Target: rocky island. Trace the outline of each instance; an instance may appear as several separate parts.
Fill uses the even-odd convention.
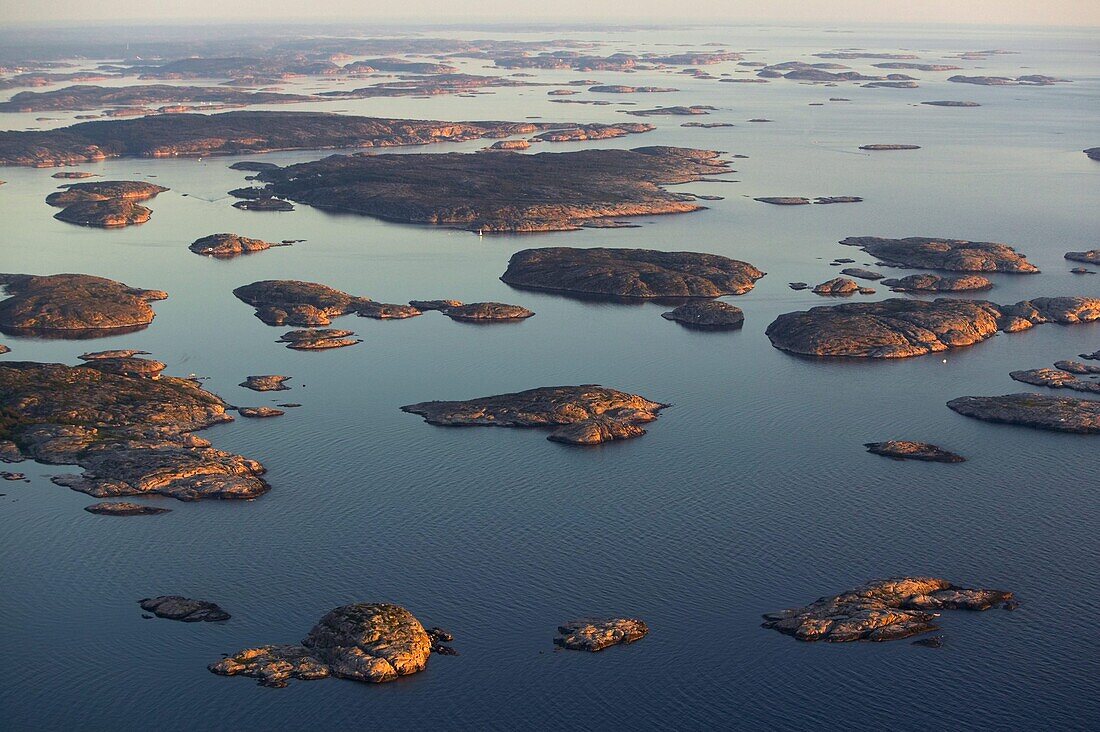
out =
[[[406,609],[397,605],[377,603],[360,603],[339,607],[326,614],[310,631],[300,645],[270,645],[246,649],[208,666],[212,673],[226,676],[241,675],[256,678],[263,686],[284,687],[289,679],[314,680],[330,676],[364,682],[381,683],[424,670],[432,650],[432,640],[422,624]]]
[[[1093,249],[1085,251],[1072,251],[1065,253],[1064,258],[1067,260],[1081,262],[1091,264],[1100,264],[1100,249]]]
[[[273,243],[229,233],[221,233],[203,237],[193,242],[189,247],[190,251],[197,254],[219,258],[231,258],[243,254],[247,254],[266,250],[272,247],[287,245],[280,243]]]
[[[882,260],[886,266],[927,268],[950,271],[977,272],[1038,273],[1039,269],[1027,261],[1026,257],[1007,245],[999,243],[935,238],[931,237],[912,237],[897,239],[858,236],[842,239],[839,244],[858,247],[869,254]]]
[[[882,279],[882,284],[897,292],[943,292],[976,291],[991,289],[994,284],[987,278],[980,275],[942,276],[931,274],[915,274],[900,278]]]
[[[140,607],[144,610],[152,613],[158,617],[190,623],[195,622],[220,622],[229,620],[231,616],[214,602],[192,599],[176,595],[171,595],[143,599],[139,601]]]
[[[576,295],[619,298],[717,297],[723,295],[738,295],[749,291],[764,273],[747,263],[716,255],[691,252],[667,252],[643,249],[579,248],[553,247],[518,251],[511,258],[501,281],[516,287],[564,292]]]
[[[659,411],[667,406],[635,395],[596,385],[543,387],[515,393],[504,394],[463,401],[432,401],[402,406],[402,411],[422,416],[430,424],[444,426],[490,426],[553,429],[547,439],[573,444],[585,445],[640,436],[646,432],[637,425],[655,420]]]
[[[485,232],[565,231],[576,229],[590,221],[618,217],[691,212],[702,208],[690,196],[665,191],[663,185],[693,182],[731,170],[716,152],[685,148],[649,147],[630,150],[606,149],[532,155],[503,151],[492,154],[340,155],[259,173],[271,194],[331,210],[357,213],[405,223],[432,224]]]
[[[1031,393],[1018,393],[999,396],[980,397],[976,396],[959,397],[948,402],[947,406],[959,414],[984,421],[1023,426],[1045,430],[1086,434],[1100,434],[1100,400],[1057,397]]]
[[[682,305],[671,311],[662,313],[663,318],[677,322],[686,327],[704,330],[735,329],[742,327],[744,320],[744,315],[740,308],[719,300],[696,300]]]
[[[820,357],[903,358],[967,346],[986,340],[999,332],[1017,332],[1044,323],[1070,324],[1100,320],[1100,298],[1037,298],[1006,306],[975,300],[937,299],[932,302],[894,298],[875,302],[825,306],[781,315],[769,325],[766,333],[775,347],[794,354]]]
[[[824,597],[807,606],[764,615],[763,627],[770,628],[804,641],[848,642],[853,641],[890,641],[937,630],[936,622],[941,610],[959,610],[982,611],[998,606],[1011,609],[1016,606],[1012,593],[998,590],[960,587],[942,579],[922,577],[901,577],[875,581],[830,597]]]
[[[270,487],[261,477],[265,467],[253,460],[216,449],[192,432],[233,419],[226,412],[228,405],[192,380],[161,376],[157,379],[126,376],[84,366],[73,367],[54,363],[6,362],[0,367],[0,440],[12,440],[22,454],[43,463],[79,465],[84,475],[60,475],[52,481],[99,498],[159,494],[187,501],[207,498],[248,499],[263,495]]]
[[[236,288],[232,293],[240,300],[256,308],[256,316],[267,325],[320,326],[330,324],[331,318],[355,312],[358,308],[370,302],[368,298],[356,297],[322,284],[290,280],[265,280]]]
[[[213,155],[251,154],[281,150],[403,146],[528,134],[567,125],[546,123],[474,122],[450,122],[380,118],[309,112],[236,111],[216,114],[172,114],[113,121],[92,121],[46,131],[0,131],[0,165],[47,167],[78,164],[120,157],[201,157]]]
[[[931,462],[952,463],[965,462],[965,457],[928,443],[905,441],[891,440],[885,442],[865,443],[868,452],[898,460],[914,460]]]
[[[166,299],[164,291],[132,288],[122,283],[103,278],[80,274],[64,274],[45,276],[2,274],[0,278],[10,297],[0,302],[0,330],[14,334],[39,335],[67,338],[98,337],[136,330],[149,325],[155,315],[148,302]]]

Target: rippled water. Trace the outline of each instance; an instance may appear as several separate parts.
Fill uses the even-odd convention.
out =
[[[1047,73],[1075,81],[1049,88],[987,88],[945,83],[946,73],[918,72],[920,90],[834,88],[793,83],[726,84],[678,75],[545,72],[539,78],[675,86],[681,93],[608,98],[640,105],[710,104],[721,108],[702,121],[733,121],[737,127],[706,130],[679,127],[684,118],[652,118],[656,132],[594,145],[682,144],[738,152],[736,183],[696,183],[682,190],[726,196],[701,213],[640,220],[643,228],[493,237],[325,213],[302,206],[287,215],[236,211],[224,192],[243,183],[227,160],[125,160],[81,167],[111,178],[148,178],[172,189],[153,200],[149,224],[112,232],[56,222],[42,198],[58,184],[47,170],[0,170],[0,271],[96,274],[170,292],[147,331],[87,343],[4,337],[14,359],[68,362],[89,348],[135,347],[151,351],[175,374],[207,376],[207,387],[234,403],[302,402],[282,418],[222,425],[204,433],[219,446],[262,460],[274,490],[252,503],[154,501],[172,514],[123,520],[86,514],[90,497],[52,485],[47,476],[73,469],[22,463],[32,482],[0,485],[0,547],[4,555],[2,716],[8,729],[267,729],[290,726],[516,729],[1096,728],[1097,723],[1098,439],[968,421],[943,406],[953,396],[1026,391],[1007,374],[1100,348],[1100,326],[1041,327],[947,354],[887,363],[813,362],[773,350],[763,332],[777,314],[830,302],[785,285],[835,277],[834,257],[871,258],[835,242],[849,235],[931,235],[1011,242],[1045,272],[1037,277],[998,275],[988,298],[1005,304],[1036,295],[1100,294],[1100,276],[1072,276],[1063,252],[1097,247],[1100,166],[1079,151],[1099,144],[1100,50],[1088,33],[963,33],[714,28],[706,31],[571,35],[607,41],[603,52],[668,49],[714,41],[774,63],[844,46],[920,49],[926,63],[955,51],[1002,47],[1023,53],[957,64],[981,74]],[[731,299],[747,315],[744,330],[723,334],[690,332],[660,318],[663,306],[599,304],[510,288],[497,280],[514,250],[545,245],[629,246],[706,251],[746,259],[769,273],[750,294]],[[207,673],[205,665],[252,643],[297,641],[331,607],[353,601],[394,601],[454,633],[461,656],[432,658],[427,672],[380,687],[338,681],[296,682],[278,691]],[[876,577],[920,572],[1016,592],[1023,604],[1016,612],[946,613],[942,650],[887,644],[805,644],[759,627],[760,616]],[[397,406],[568,383],[602,383],[672,404],[642,439],[591,449],[568,448],[529,430],[433,428]],[[311,280],[391,303],[430,297],[514,302],[539,314],[519,324],[471,327],[432,313],[400,323],[338,318],[365,342],[326,354],[291,352],[230,291],[266,277]],[[617,120],[626,107],[549,104],[543,88],[519,88],[473,98],[379,99],[286,107],[427,118]],[[575,616],[611,613],[641,616],[652,628],[644,642],[594,655],[552,651],[555,624]],[[215,600],[234,615],[229,623],[193,625],[141,619],[137,599],[168,592]],[[229,262],[190,254],[187,243],[217,231],[306,242]],[[970,458],[961,466],[895,462],[864,453],[862,442],[894,438],[933,441]],[[769,195],[861,195],[863,204],[780,208],[751,201]],[[291,374],[293,391],[261,395],[236,386],[245,375]],[[920,143],[916,152],[862,154],[859,144]],[[973,99],[977,110],[914,106],[930,99]],[[325,152],[265,155],[277,164],[314,159]],[[43,126],[30,115],[5,115],[0,126]],[[406,152],[478,149],[472,143]]]

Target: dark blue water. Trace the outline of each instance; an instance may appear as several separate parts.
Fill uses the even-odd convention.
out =
[[[98,274],[171,293],[147,331],[87,343],[4,337],[14,359],[67,362],[89,348],[141,347],[236,404],[303,403],[277,420],[240,421],[204,432],[216,445],[263,461],[273,490],[251,503],[152,501],[173,513],[125,520],[86,514],[91,498],[51,484],[47,476],[73,469],[22,463],[32,482],[0,484],[0,549],[3,553],[1,716],[7,729],[161,730],[386,727],[457,729],[1089,729],[1097,726],[1100,439],[987,424],[960,417],[943,406],[951,397],[1028,391],[1007,374],[1100,348],[1100,325],[1039,328],[943,355],[888,363],[827,363],[796,359],[771,348],[763,330],[778,314],[829,302],[785,284],[829,280],[834,257],[870,258],[835,242],[848,235],[933,235],[1009,242],[1045,271],[1036,277],[997,276],[988,298],[1004,304],[1039,295],[1100,294],[1100,277],[1070,276],[1063,252],[1097,247],[1100,166],[1079,151],[1100,144],[1098,47],[1086,34],[827,34],[809,30],[717,28],[693,33],[607,35],[607,52],[719,41],[774,63],[841,46],[921,49],[926,63],[963,49],[1008,47],[1024,53],[961,64],[981,73],[1045,73],[1073,78],[1073,84],[1039,89],[969,87],[920,71],[922,89],[722,84],[657,73],[587,75],[603,82],[676,86],[683,92],[615,101],[720,106],[706,121],[734,121],[738,127],[700,131],[657,117],[657,132],[599,145],[680,144],[739,152],[737,184],[692,184],[683,190],[727,196],[700,213],[642,220],[643,228],[489,238],[311,210],[269,215],[233,210],[224,192],[243,183],[225,160],[126,160],[85,167],[111,178],[150,178],[172,189],[153,200],[151,223],[119,231],[87,230],[57,222],[42,198],[58,184],[48,170],[6,169],[0,173],[0,271]],[[658,317],[665,306],[600,304],[511,289],[497,279],[517,249],[548,245],[629,246],[706,251],[746,259],[769,273],[750,294],[730,299],[747,314],[743,331],[721,334],[691,332]],[[327,679],[272,690],[205,671],[221,654],[262,643],[295,642],[331,607],[355,601],[393,601],[454,634],[460,657],[433,657],[426,672],[380,687]],[[1023,604],[1016,612],[946,613],[941,650],[886,644],[805,644],[759,627],[760,615],[893,574],[929,574],[968,584],[1013,590]],[[438,428],[397,410],[403,404],[573,383],[600,383],[673,404],[641,439],[584,450],[553,444],[537,431]],[[342,317],[333,325],[358,332],[362,345],[324,353],[289,352],[230,290],[265,277],[312,280],[390,303],[430,297],[514,302],[538,313],[520,324],[476,328],[431,313],[399,323]],[[537,87],[470,99],[370,100],[338,105],[353,112],[448,119],[621,119],[615,107],[551,104]],[[553,651],[556,624],[589,613],[643,617],[652,633],[638,644],[593,655]],[[142,619],[137,599],[170,592],[217,601],[234,615],[228,623],[194,625]],[[215,231],[307,242],[224,263],[192,255],[186,244]],[[866,454],[861,443],[894,438],[933,441],[970,458],[961,465],[901,463]],[[766,195],[862,195],[863,204],[778,209],[751,201]],[[262,395],[235,386],[249,373],[291,374],[293,391]],[[874,141],[922,144],[920,151],[863,155],[855,148]],[[984,107],[958,110],[913,106],[927,99],[975,99]],[[281,164],[321,156],[304,152],[265,157]],[[0,124],[16,128],[43,125],[10,114]],[[811,108],[832,95],[854,100]]]

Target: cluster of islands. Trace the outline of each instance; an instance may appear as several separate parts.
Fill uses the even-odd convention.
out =
[[[589,78],[551,85],[529,80],[527,70],[691,73],[692,78],[767,84],[773,81],[904,89],[919,87],[918,78],[899,72],[946,73],[965,69],[952,63],[924,63],[914,54],[839,51],[815,54],[824,61],[763,62],[732,51],[600,55],[594,44],[409,39],[315,40],[307,51],[276,43],[251,58],[192,57],[107,64],[80,73],[27,65],[0,81],[3,88],[75,84],[47,91],[20,91],[0,105],[0,113],[108,110],[107,118],[52,129],[0,132],[0,165],[35,167],[77,166],[111,159],[254,155],[285,150],[346,150],[286,167],[257,159],[234,162],[250,183],[228,192],[242,211],[293,211],[295,204],[393,221],[487,233],[566,232],[588,227],[628,228],[633,217],[702,212],[704,196],[670,191],[667,186],[721,180],[737,158],[716,150],[660,145],[528,153],[530,146],[603,140],[651,133],[651,123],[413,120],[315,112],[232,111],[201,115],[194,110],[379,97],[479,94],[490,88],[545,86],[559,104],[607,102],[565,99],[575,95],[663,95],[673,87],[598,83]],[[218,448],[198,433],[236,418],[281,418],[294,402],[271,406],[231,405],[195,379],[167,375],[168,365],[135,348],[82,352],[74,364],[0,360],[0,461],[74,466],[79,472],[51,477],[52,482],[100,500],[84,510],[112,517],[163,515],[173,509],[121,499],[252,500],[272,490],[262,462]],[[860,266],[818,284],[790,283],[833,303],[780,314],[763,330],[773,347],[796,358],[876,361],[926,356],[1049,324],[1067,326],[1100,321],[1100,296],[1034,296],[1009,304],[957,295],[994,289],[993,275],[1025,275],[1040,288],[1039,268],[1008,244],[928,236],[893,238],[859,235],[840,241],[875,259],[874,267],[930,270],[894,278]],[[766,273],[749,262],[704,252],[628,247],[537,246],[516,251],[501,267],[500,279],[521,297],[529,291],[616,303],[654,301],[670,305],[663,319],[721,338],[746,326],[745,313],[726,299],[749,294]],[[379,684],[425,670],[431,655],[457,655],[450,632],[425,625],[399,604],[359,602],[328,611],[299,642],[261,645],[226,654],[208,667],[215,675],[252,677],[265,686],[332,677]],[[598,384],[550,384],[515,392],[392,405],[432,426],[522,428],[578,450],[641,436],[675,400],[675,394],[645,396]],[[800,607],[763,614],[763,626],[803,641],[891,641],[921,635],[918,645],[939,647],[938,620],[944,610],[1015,609],[1013,593],[915,576],[880,579]],[[276,342],[296,351],[326,351],[360,344],[353,330],[328,326],[341,317],[402,320],[426,315],[479,324],[517,324],[537,315],[523,304],[441,299],[386,303],[316,282],[271,279],[240,283],[231,293],[265,325],[283,329]],[[154,323],[154,304],[172,293],[75,272],[45,275],[1,273],[0,332],[17,337],[83,340],[135,332]],[[1017,383],[1084,395],[1063,396],[1037,392],[957,396],[943,406],[970,419],[1050,431],[1100,435],[1100,365],[1100,351],[1009,373]],[[44,200],[62,223],[111,229],[146,223],[154,212],[146,205],[169,188],[139,180],[90,180],[62,185]],[[552,642],[563,649],[593,652],[637,642],[651,631],[643,618],[608,616],[563,622]],[[146,616],[191,623],[231,621],[231,615],[215,602],[167,594],[138,601]],[[299,243],[196,231],[188,249],[198,256],[229,260]],[[967,458],[939,445],[902,439],[866,443],[868,452],[893,459],[955,464]],[[273,85],[299,76],[381,80],[352,90],[303,94],[277,91]],[[990,76],[954,74],[945,81],[962,85],[1037,87],[1070,82],[1048,75]],[[490,140],[480,153],[379,154],[379,148]],[[863,202],[861,195],[757,196],[753,200],[779,207]],[[252,373],[239,384],[255,393],[293,391],[294,375]],[[716,109],[703,104],[625,110],[632,117],[699,117]],[[460,73],[457,59],[480,59],[512,74],[494,77]],[[225,78],[217,87],[153,83],[113,86],[124,78],[152,81]],[[1100,262],[1100,249],[1066,252],[1079,275]],[[903,295],[870,301],[835,302],[876,290],[855,280],[872,281]],[[859,151],[920,151],[915,143],[868,143]],[[977,102],[938,99],[920,105],[970,108]],[[878,59],[867,74],[839,62]],[[959,52],[957,60],[982,60],[1000,51]],[[704,69],[734,63],[741,78]],[[93,174],[63,170],[54,178],[80,180]],[[715,129],[731,123],[688,122],[684,126]],[[1100,147],[1084,153],[1100,161]]]

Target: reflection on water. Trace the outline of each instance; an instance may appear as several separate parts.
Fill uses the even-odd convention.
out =
[[[836,47],[914,48],[930,62],[962,49],[1008,47],[1022,54],[959,64],[1013,77],[1025,66],[1075,81],[1049,88],[965,88],[979,109],[919,107],[920,100],[963,98],[945,74],[919,72],[921,89],[834,88],[796,83],[726,84],[651,70],[634,74],[539,72],[539,78],[676,86],[660,103],[718,106],[707,119],[734,128],[681,128],[679,118],[652,118],[658,129],[636,139],[545,145],[546,150],[674,144],[740,152],[738,184],[691,183],[686,191],[726,196],[699,213],[634,219],[642,228],[488,237],[300,207],[277,217],[233,209],[227,192],[242,183],[229,158],[112,161],[79,167],[113,180],[153,177],[164,186],[149,224],[111,232],[55,222],[43,199],[56,185],[49,170],[3,169],[0,197],[2,272],[84,272],[170,292],[148,329],[102,339],[102,347],[149,350],[174,375],[196,374],[232,404],[303,403],[276,420],[240,420],[204,432],[219,447],[262,460],[273,490],[254,502],[152,503],[174,509],[161,517],[117,519],[82,512],[93,500],[47,481],[73,468],[22,464],[32,484],[4,484],[0,501],[7,663],[0,703],[12,728],[165,729],[272,729],[294,718],[324,730],[376,721],[419,728],[780,729],[855,727],[1087,728],[1097,721],[1094,609],[1100,550],[1095,538],[1097,437],[1037,432],[968,420],[943,406],[957,395],[1021,392],[1009,373],[1100,348],[1100,325],[1039,328],[927,358],[874,363],[793,358],[772,348],[763,331],[778,314],[833,302],[786,286],[830,280],[837,256],[874,261],[837,243],[848,235],[943,236],[1012,243],[1045,272],[1039,276],[990,275],[995,289],[975,296],[1007,304],[1035,296],[1098,294],[1096,279],[1071,275],[1062,254],[1096,246],[1100,166],[1079,151],[1095,144],[1100,77],[1090,36],[1047,33],[825,32],[753,27],[607,34],[607,52],[716,41],[775,63]],[[499,280],[513,252],[534,246],[612,246],[704,251],[744,260],[770,273],[749,294],[726,298],[746,313],[743,330],[722,334],[686,329],[660,318],[666,304],[597,302],[508,287]],[[426,672],[380,688],[339,681],[296,682],[277,692],[207,673],[205,665],[254,643],[295,642],[328,608],[358,600],[401,602],[425,622],[450,629],[461,656],[432,659]],[[887,644],[808,645],[760,628],[760,614],[900,572],[1013,590],[1023,603],[1015,613],[945,614],[942,650]],[[397,408],[428,399],[462,399],[571,382],[598,383],[672,404],[640,439],[583,450],[548,442],[522,430],[443,430]],[[396,321],[335,317],[332,327],[355,329],[363,344],[313,355],[287,350],[231,291],[251,281],[288,278],[314,281],[387,303],[434,297],[516,303],[538,314],[506,328],[473,328],[433,315]],[[339,100],[348,112],[423,118],[617,120],[619,107],[551,104],[540,87],[466,98]],[[593,655],[553,651],[555,626],[574,617],[611,612],[643,617],[652,631],[642,642]],[[138,598],[175,593],[215,601],[234,615],[229,623],[197,625],[141,620]],[[187,250],[193,240],[219,231],[300,244],[229,261],[212,261]],[[969,458],[957,465],[898,462],[867,454],[862,443],[890,439],[931,441]],[[74,362],[83,348],[68,340],[6,337],[11,359]],[[832,193],[862,195],[859,206],[764,207],[752,197]],[[263,395],[237,386],[247,374],[292,375],[291,391]],[[894,142],[923,146],[905,155],[863,154],[859,145]],[[280,164],[317,159],[327,151],[262,155]],[[474,151],[484,142],[393,152]],[[6,114],[0,123],[18,128],[48,124]],[[463,71],[478,73],[482,60],[463,60]],[[708,70],[737,74],[733,61]]]

